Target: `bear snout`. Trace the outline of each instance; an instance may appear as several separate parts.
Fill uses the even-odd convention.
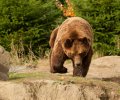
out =
[[[75,63],[74,67],[80,69],[82,67],[82,63],[80,62],[76,63]]]
[[[77,68],[81,68],[82,64],[82,58],[79,56],[75,56],[74,59],[74,67]]]

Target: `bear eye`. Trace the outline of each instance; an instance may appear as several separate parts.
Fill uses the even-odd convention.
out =
[[[87,38],[83,38],[82,42],[85,44],[89,43],[88,42]]]
[[[79,55],[83,57],[84,57],[88,54],[85,52],[84,52]]]
[[[70,39],[66,39],[68,40],[65,40],[64,46],[67,48],[71,48],[73,44],[73,41],[75,40]]]
[[[85,36],[84,38],[78,40],[83,44],[86,45],[88,45],[88,40]]]

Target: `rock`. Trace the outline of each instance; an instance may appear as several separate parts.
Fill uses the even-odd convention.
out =
[[[0,80],[4,80],[4,81],[8,80],[8,74],[9,68],[1,64],[0,65]]]
[[[5,66],[9,67],[10,63],[10,53],[7,51],[1,46],[0,47],[0,63]]]
[[[105,57],[101,57],[93,60],[92,63],[93,65],[98,66],[109,67],[109,68],[113,67],[120,66],[120,56],[103,56]]]
[[[29,81],[23,82],[22,83],[4,82],[0,82],[0,100],[120,100],[120,96],[117,92],[116,94],[116,90],[113,90],[103,86],[96,86],[93,82],[93,85],[88,84],[90,85],[83,83],[85,84],[74,84],[70,83],[68,84],[64,82],[48,80],[33,80]],[[116,85],[114,85],[118,88],[116,89],[120,88]]]
[[[0,80],[8,80],[8,75],[10,63],[10,53],[5,50],[1,45],[0,47]]]
[[[9,79],[8,76],[9,75],[1,72],[0,73],[0,80],[1,80],[5,81]]]
[[[120,56],[105,56],[103,57],[102,57],[95,59],[92,60],[89,71],[87,77],[92,78],[102,78],[100,79],[104,78],[119,77],[120,77]]]

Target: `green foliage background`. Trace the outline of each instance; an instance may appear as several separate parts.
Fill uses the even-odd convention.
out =
[[[30,48],[36,55],[40,56],[44,56],[45,50],[50,47],[49,46],[48,43],[50,34],[52,29],[59,25],[58,24],[62,22],[64,18],[62,15],[61,11],[55,6],[55,4],[54,0],[48,1],[50,0],[0,0],[0,45],[4,46],[6,49],[10,51],[11,49],[11,45],[9,44],[13,43],[18,46],[22,44],[25,50],[25,54],[27,54]]]
[[[49,49],[49,45],[48,43],[51,31],[62,22],[65,18],[60,10],[57,8],[55,4],[55,0],[0,0],[0,45],[1,45],[7,49],[5,50],[11,51],[11,43],[19,47],[19,45],[23,45],[25,52],[27,55],[30,48],[34,53],[36,55],[40,57],[44,57],[45,51]],[[97,52],[103,53],[103,55],[120,55],[120,5],[120,1],[118,0],[70,0],[73,4],[75,11],[76,15],[84,18],[89,21],[93,28],[94,34],[94,51]]]

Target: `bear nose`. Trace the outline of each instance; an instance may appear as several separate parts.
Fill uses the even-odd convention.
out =
[[[78,69],[81,65],[81,63],[76,63],[75,65]]]
[[[81,65],[79,62],[78,64],[76,64],[77,67]]]

